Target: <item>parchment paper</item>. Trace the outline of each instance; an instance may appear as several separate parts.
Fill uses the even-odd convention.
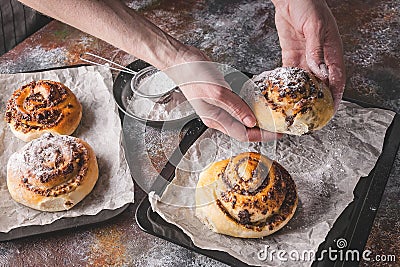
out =
[[[152,192],[149,196],[152,208],[162,216],[165,220],[178,226],[191,238],[196,246],[207,249],[224,251],[250,265],[279,266],[311,266],[311,261],[280,261],[276,256],[273,261],[258,258],[258,253],[268,245],[268,250],[284,250],[288,253],[293,250],[301,253],[306,250],[312,250],[316,252],[320,243],[324,240],[328,232],[339,215],[353,199],[353,189],[360,178],[367,175],[373,168],[382,149],[385,133],[394,116],[394,112],[378,109],[363,108],[355,104],[347,102],[342,102],[336,115],[328,125],[318,132],[300,137],[288,135],[276,143],[276,150],[272,144],[260,146],[254,143],[249,145],[239,143],[220,133],[213,130],[208,130],[202,135],[185,155],[186,159],[178,166],[173,183],[169,185],[161,198]],[[293,218],[284,228],[272,235],[261,239],[241,239],[217,234],[211,231],[195,217],[194,208],[194,188],[197,183],[199,172],[210,162],[224,159],[244,151],[260,151],[276,160],[287,169],[294,179],[298,187],[299,203],[298,208]]]
[[[70,68],[33,73],[5,74],[0,75],[0,160],[0,232],[7,232],[14,228],[30,225],[45,225],[64,217],[74,217],[82,215],[94,215],[105,209],[113,210],[134,201],[134,187],[121,145],[121,125],[116,106],[111,93],[112,87],[112,76],[109,70],[99,67],[86,66],[84,67]],[[81,138],[90,144],[96,153],[99,167],[99,178],[93,190],[88,196],[69,211],[52,213],[38,211],[24,206],[13,201],[7,189],[6,180],[6,167],[9,156],[20,148],[26,143],[14,137],[4,119],[5,105],[14,90],[31,81],[40,79],[47,79],[62,82],[74,92],[82,105],[83,109],[82,121],[73,136]]]

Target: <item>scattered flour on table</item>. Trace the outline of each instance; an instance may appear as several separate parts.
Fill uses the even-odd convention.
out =
[[[21,56],[11,61],[0,61],[0,73],[14,73],[51,68],[64,66],[67,59],[68,50],[65,48],[57,48],[49,50],[45,49],[40,46],[30,47],[25,49]]]

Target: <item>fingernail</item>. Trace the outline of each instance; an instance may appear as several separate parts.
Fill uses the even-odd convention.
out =
[[[244,125],[250,128],[254,127],[256,125],[256,121],[252,116],[248,116],[244,118],[243,121]]]
[[[321,74],[324,78],[328,78],[329,76],[328,68],[327,68],[326,64],[323,63],[319,65],[319,67]]]

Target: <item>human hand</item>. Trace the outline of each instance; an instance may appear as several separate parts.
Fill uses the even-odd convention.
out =
[[[184,52],[177,57],[176,64],[163,70],[166,74],[174,80],[204,123],[208,127],[216,129],[242,142],[269,141],[277,138],[282,135],[255,128],[256,123],[256,119],[250,107],[236,94],[231,89],[224,79],[223,74],[217,69],[216,64],[212,62],[199,50],[193,47],[187,47]]]
[[[324,0],[304,0],[300,1],[280,0],[272,0],[276,8],[275,21],[282,50],[282,62],[283,66],[295,66],[312,71],[318,77],[329,84],[333,97],[336,111],[342,97],[346,80],[342,43],[335,20],[329,8]]]

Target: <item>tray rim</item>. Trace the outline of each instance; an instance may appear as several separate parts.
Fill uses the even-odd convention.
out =
[[[113,210],[108,209],[104,209],[94,215],[84,215],[73,217],[64,217],[56,220],[49,224],[41,225],[36,225],[22,226],[11,230],[7,233],[3,232],[0,233],[0,243],[3,242],[15,240],[28,237],[36,236],[49,233],[65,230],[78,227],[85,226],[107,221],[115,217],[120,214],[128,208],[132,203],[127,203],[121,207]]]
[[[181,229],[174,225],[167,222],[163,219],[155,212],[153,212],[147,196],[142,199],[137,207],[135,214],[136,221],[139,227],[145,232],[186,248],[209,257],[226,264],[236,266],[250,266],[227,253],[222,251],[202,249],[194,245],[192,241]],[[391,127],[395,124],[400,125],[400,114],[393,110],[352,98],[343,97],[343,100],[369,108],[377,108],[395,112],[393,119],[385,134],[385,139],[383,145],[382,151],[373,169],[368,175],[358,181],[353,191],[354,198],[340,214],[334,224],[335,225],[343,215],[350,214],[356,209],[361,198],[356,196],[356,189],[361,190],[359,184],[363,182],[366,183],[368,179],[374,181],[375,171],[380,159],[385,152],[384,148],[387,146],[387,138],[389,138],[393,135]],[[161,234],[156,233],[152,228],[152,225],[147,215],[149,212],[153,213],[157,216],[174,231],[177,231],[185,237],[189,244],[184,244],[176,239],[170,238]],[[314,261],[311,266],[354,266],[354,262],[343,262],[337,261],[333,262],[324,258],[324,260],[318,262]],[[379,201],[380,204],[383,193],[386,188],[386,183],[389,177],[400,143],[399,139],[394,150],[394,157],[391,158],[390,167],[386,176],[383,189],[381,190],[378,203]],[[372,213],[372,219],[367,231],[363,230],[368,233],[363,244],[358,244],[357,249],[364,248],[372,227],[379,206]],[[319,245],[317,253],[319,253],[323,245],[326,244],[327,239],[334,231],[334,226],[332,226],[325,238],[325,240]],[[371,187],[369,187],[367,191],[363,192],[367,197],[370,192]],[[353,230],[359,228],[358,220]],[[353,239],[350,240],[350,245],[355,245],[352,243]],[[362,208],[359,212],[360,214],[363,210]],[[352,222],[354,218],[349,221]]]

